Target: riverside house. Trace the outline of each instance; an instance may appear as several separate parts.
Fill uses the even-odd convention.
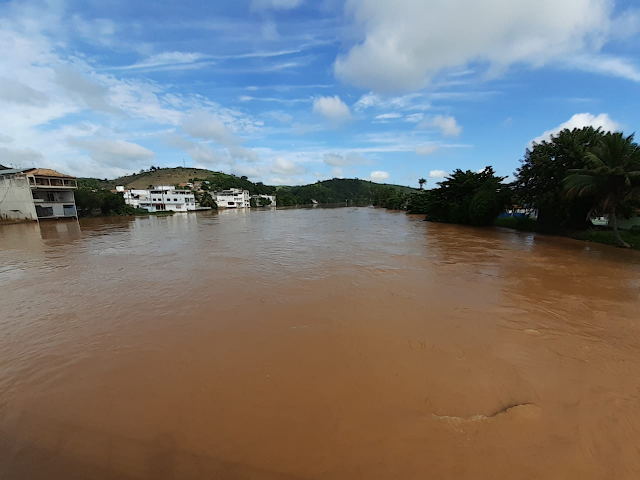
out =
[[[127,204],[136,208],[140,208],[146,210],[151,213],[162,211],[187,212],[196,210],[196,202],[194,193],[190,190],[179,190],[172,186],[156,186],[152,189],[147,190],[139,189],[131,189],[127,190],[122,186],[116,186],[116,191],[122,193]]]
[[[250,198],[249,191],[235,188],[219,191],[214,193],[214,198],[219,208],[250,208]]]
[[[21,169],[5,169],[0,169],[0,219],[10,221],[71,218],[77,218],[74,192],[77,188],[76,178],[50,169],[33,168]]]

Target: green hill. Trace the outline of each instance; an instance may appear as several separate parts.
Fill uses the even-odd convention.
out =
[[[409,187],[390,184],[379,184],[369,181],[358,179],[334,179],[317,182],[309,185],[295,186],[271,186],[265,185],[261,182],[256,183],[249,181],[247,177],[238,177],[234,175],[203,169],[189,167],[159,168],[154,168],[111,180],[90,178],[79,179],[80,186],[113,190],[117,184],[130,188],[146,189],[151,185],[174,185],[195,180],[206,180],[210,183],[204,186],[205,189],[216,190],[231,188],[240,188],[248,190],[253,194],[267,194],[277,192],[278,203],[282,205],[311,204],[313,200],[323,204],[332,203],[341,203],[346,201],[357,202],[370,202],[379,197],[381,191],[391,190],[406,194],[413,193],[419,190]]]

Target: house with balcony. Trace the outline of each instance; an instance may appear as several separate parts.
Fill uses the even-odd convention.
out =
[[[250,208],[250,198],[249,191],[235,188],[214,192],[213,196],[219,208]]]
[[[126,203],[136,208],[144,209],[151,213],[163,211],[187,212],[196,210],[196,201],[194,193],[190,190],[179,190],[172,186],[156,186],[152,189],[147,190],[133,189],[126,190],[123,186],[117,186],[116,190],[122,193]]]
[[[74,192],[77,188],[76,178],[50,169],[31,168],[27,169],[0,169],[0,219],[7,220],[33,220],[48,219],[77,218]]]

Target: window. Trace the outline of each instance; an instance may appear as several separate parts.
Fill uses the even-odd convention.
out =
[[[176,198],[174,198],[174,202],[178,202],[178,199]]]

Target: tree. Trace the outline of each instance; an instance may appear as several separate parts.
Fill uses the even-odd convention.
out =
[[[423,191],[409,195],[407,206],[407,213],[412,214],[426,214],[431,194],[431,191]]]
[[[418,180],[420,190],[422,190],[424,185],[427,182],[426,179],[422,178],[420,178],[419,181]]]
[[[563,182],[570,170],[585,168],[584,158],[587,151],[598,143],[604,134],[600,129],[586,127],[581,129],[564,130],[551,137],[549,141],[544,140],[539,143],[534,142],[531,148],[527,149],[520,168],[516,171],[515,194],[515,201],[524,206],[538,209],[537,231],[556,232],[565,229],[584,229],[592,225],[586,217],[591,208],[590,201],[584,198],[568,198]]]
[[[80,187],[75,193],[75,202],[80,216],[91,215],[93,211],[101,208],[102,202],[102,197],[99,191],[86,187]]]
[[[102,194],[103,195],[101,209],[103,215],[118,215],[123,214],[127,210],[127,206],[124,198],[121,193],[113,193],[109,191],[103,191]]]
[[[200,206],[215,209],[219,208],[218,207],[216,202],[208,191],[205,191],[200,193],[196,193],[196,200]]]
[[[253,198],[250,198],[250,207],[252,208],[256,208],[258,205],[256,198],[251,197]]]
[[[488,166],[482,172],[464,171],[458,169],[443,181],[438,183],[438,188],[418,195],[424,195],[420,200],[420,207],[427,215],[427,220],[449,223],[469,224],[479,226],[491,224],[495,219],[511,202],[511,186],[502,183],[505,177],[496,176],[493,168]]]
[[[631,247],[621,238],[617,225],[617,213],[624,204],[637,198],[640,193],[640,147],[633,140],[634,134],[625,137],[620,133],[608,133],[601,138],[594,147],[584,155],[585,168],[570,170],[564,182],[568,198],[575,198],[587,197],[591,199],[591,208],[588,215],[595,211],[609,214],[616,239],[622,247]]]

